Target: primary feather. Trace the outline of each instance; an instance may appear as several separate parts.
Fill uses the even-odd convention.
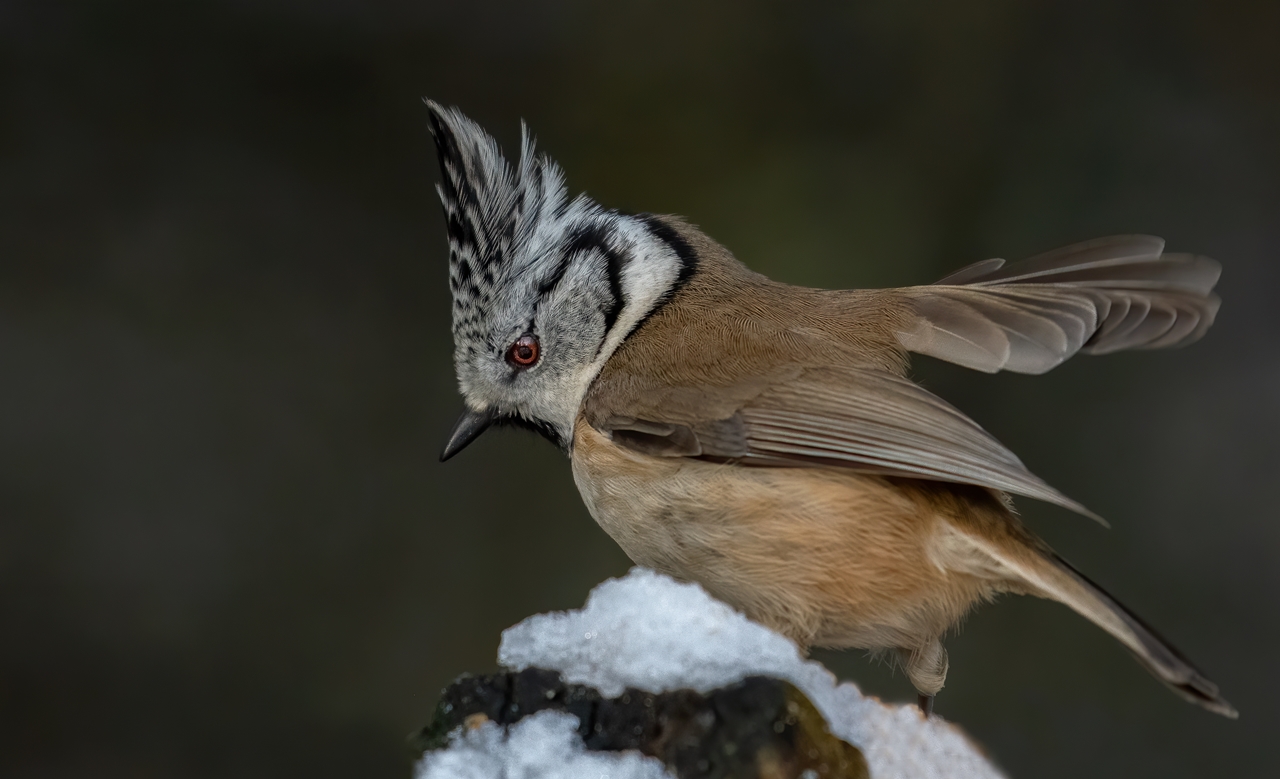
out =
[[[1164,240],[1149,236],[1118,236],[1079,243],[1007,266],[1002,260],[988,260],[966,267],[932,285],[899,289],[914,315],[897,337],[905,349],[986,372],[1009,371],[1033,374],[1044,373],[1076,353],[1103,354],[1125,349],[1174,347],[1197,341],[1213,322],[1220,300],[1211,292],[1221,270],[1218,263],[1208,258],[1184,254],[1163,254]]]
[[[659,423],[646,419],[613,417],[598,424],[618,443],[648,454],[730,460],[754,467],[822,466],[892,477],[917,478],[981,486],[1054,503],[1102,522],[1099,517],[1033,475],[1013,453],[960,411],[912,382],[883,371],[842,367],[838,368],[811,368],[761,390],[749,385],[757,393],[730,417],[682,424]]]

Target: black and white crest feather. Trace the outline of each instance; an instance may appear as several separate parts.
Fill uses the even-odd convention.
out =
[[[548,253],[559,236],[558,224],[566,217],[569,207],[561,169],[548,156],[536,154],[532,137],[522,124],[521,156],[514,168],[503,156],[496,140],[461,112],[429,101],[430,127],[439,155],[443,179],[437,188],[444,207],[450,248],[450,285],[454,300],[453,323],[455,338],[473,340],[483,337],[480,320],[509,277],[526,269],[524,265]],[[580,197],[574,210],[590,210],[590,202]]]

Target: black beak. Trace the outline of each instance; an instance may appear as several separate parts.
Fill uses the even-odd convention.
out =
[[[458,420],[440,457],[441,462],[448,460],[466,447],[494,423],[499,415],[495,409],[489,409],[482,411],[473,411],[468,409]]]

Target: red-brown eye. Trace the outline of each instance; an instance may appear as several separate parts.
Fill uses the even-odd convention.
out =
[[[521,368],[528,368],[537,362],[540,354],[538,337],[531,335],[524,335],[517,339],[509,348],[506,354],[506,360],[514,366]]]

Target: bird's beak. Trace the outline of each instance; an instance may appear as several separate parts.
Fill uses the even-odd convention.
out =
[[[464,412],[455,425],[447,443],[440,457],[441,462],[448,460],[466,447],[494,423],[499,416],[496,409],[488,409],[481,411],[474,411],[469,409]]]

